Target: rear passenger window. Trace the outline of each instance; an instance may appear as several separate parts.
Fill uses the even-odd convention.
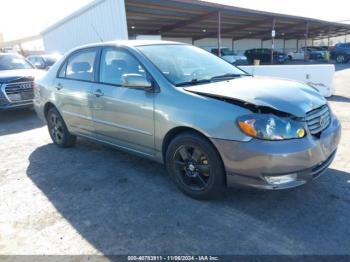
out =
[[[69,58],[66,70],[66,78],[77,80],[88,81],[93,81],[94,79],[94,63],[96,55],[96,50],[86,50],[74,54],[70,57]]]
[[[137,59],[130,54],[124,51],[112,48],[108,48],[103,50],[101,58],[100,71],[100,82],[110,84],[119,85],[121,86],[123,82],[123,76],[127,74],[135,74],[144,75],[146,74],[144,69]]]

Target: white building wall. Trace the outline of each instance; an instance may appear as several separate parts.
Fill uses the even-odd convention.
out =
[[[70,49],[82,45],[97,42],[114,40],[128,39],[126,17],[124,0],[96,0],[89,5],[73,14],[57,24],[52,26],[42,33],[45,50],[48,52],[57,52],[64,53]]]
[[[237,53],[244,53],[246,49],[261,48],[271,48],[271,40],[262,41],[259,39],[242,39],[234,41],[233,46],[233,50]],[[297,39],[282,40],[284,39],[275,39],[275,50],[282,52],[285,51],[286,53],[291,52],[297,50]],[[207,38],[205,39],[198,40],[194,42],[194,46],[205,47],[217,47],[217,38]],[[189,44],[192,44],[192,38],[162,37],[162,40],[166,40],[170,41],[181,42]],[[232,39],[224,38],[221,41],[222,47],[226,47],[232,50]],[[299,41],[299,48],[305,45],[303,39]],[[312,40],[308,40],[308,45],[312,45]]]
[[[218,43],[217,38],[206,38],[195,41],[194,44],[195,46],[204,47],[214,47],[218,46]],[[225,47],[230,49],[231,51],[232,47],[232,39],[226,38],[222,38],[221,41],[221,47]]]
[[[301,39],[300,38],[299,43],[298,49],[300,49],[300,48],[305,46],[305,39]],[[312,46],[312,41],[313,40],[309,39],[306,41],[306,45],[308,46]]]
[[[328,42],[328,38],[317,40],[314,41],[314,44],[317,46],[328,46],[326,45],[332,46],[338,43],[341,43],[350,42],[350,35],[342,35],[344,36],[333,37],[329,39],[329,44]]]
[[[286,40],[285,43],[285,50],[287,53],[290,52],[297,51],[298,47],[297,46],[297,40],[295,39],[289,39],[291,40]]]
[[[162,40],[169,41],[179,42],[188,44],[192,44],[192,38],[184,38],[186,37],[181,38],[177,37],[179,38],[171,37],[162,37]]]
[[[256,48],[261,48],[261,40],[259,39],[243,39],[235,41],[234,42],[234,51],[238,53],[244,53],[245,50]]]
[[[280,52],[283,52],[284,44],[284,43],[283,39],[275,39],[274,44],[274,49]],[[266,40],[262,42],[263,44],[262,43],[263,48],[270,48],[268,49],[272,48],[272,40]]]

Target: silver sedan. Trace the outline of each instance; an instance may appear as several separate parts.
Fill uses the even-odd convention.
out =
[[[252,76],[207,51],[185,44],[161,41],[121,41],[83,46],[71,51],[52,67],[45,76],[36,82],[34,104],[38,116],[48,124],[48,129],[53,142],[60,147],[74,146],[77,136],[83,137],[122,149],[165,164],[169,174],[181,191],[195,198],[210,198],[219,195],[225,186],[240,185],[266,189],[283,189],[301,185],[324,173],[334,158],[340,138],[340,125],[324,98],[313,88],[305,84],[292,81]]]

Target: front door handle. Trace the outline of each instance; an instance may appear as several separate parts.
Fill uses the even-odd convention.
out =
[[[99,89],[98,89],[93,93],[96,97],[100,97],[104,95],[104,93]]]
[[[64,86],[60,83],[59,82],[55,88],[58,90],[61,90],[63,87]]]

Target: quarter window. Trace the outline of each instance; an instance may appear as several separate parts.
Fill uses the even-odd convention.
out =
[[[65,78],[66,76],[66,72],[67,62],[65,62],[63,66],[61,68],[59,72],[59,73],[58,77],[61,78]]]
[[[100,82],[110,84],[119,85],[121,86],[123,82],[123,76],[127,74],[134,74],[145,75],[145,71],[139,61],[130,54],[124,51],[112,48],[108,48],[103,50],[101,58],[100,73]]]
[[[78,53],[73,54],[71,57],[69,57],[68,63],[66,69],[66,78],[77,80],[88,81],[93,81],[94,79],[94,63],[96,55],[96,50],[85,50],[87,51],[82,51]]]

